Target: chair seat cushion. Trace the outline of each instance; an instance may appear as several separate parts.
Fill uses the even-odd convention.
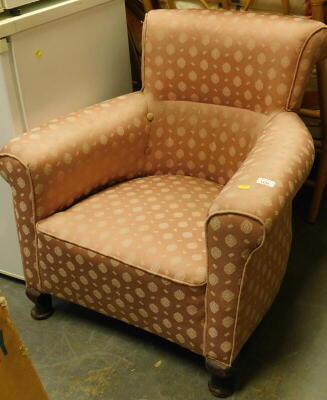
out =
[[[58,239],[95,252],[156,275],[181,283],[193,286],[198,286],[206,284],[207,268],[205,234],[205,224],[208,210],[212,202],[222,189],[221,185],[203,179],[179,175],[158,175],[127,181],[113,186],[85,199],[66,210],[55,214],[37,223],[38,235],[43,233]]]

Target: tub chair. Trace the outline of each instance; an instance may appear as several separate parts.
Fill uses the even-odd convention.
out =
[[[326,25],[315,21],[291,17],[226,11],[192,10],[159,10],[148,13],[143,30],[143,89],[84,109],[30,130],[13,139],[0,150],[0,171],[12,188],[28,296],[35,304],[31,315],[39,320],[52,315],[51,296],[56,296],[144,329],[203,356],[211,376],[209,387],[213,395],[225,397],[234,391],[231,375],[234,360],[271,305],[280,287],[287,263],[291,241],[291,204],[294,196],[309,173],[314,155],[312,139],[306,127],[294,112],[300,105],[305,85],[314,64],[326,55],[327,47]]]

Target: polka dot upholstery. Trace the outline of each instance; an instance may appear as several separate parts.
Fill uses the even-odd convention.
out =
[[[275,115],[268,123],[245,161],[225,186],[221,193],[212,204],[210,211],[210,215],[217,213],[223,213],[230,210],[237,210],[242,213],[251,215],[259,218],[269,231],[280,210],[289,203],[302,184],[311,168],[314,158],[314,149],[312,137],[301,119],[295,113],[286,112]],[[265,178],[275,183],[273,187],[268,186],[257,183],[258,178]],[[242,185],[248,185],[250,189],[244,190]],[[241,194],[242,202],[238,202]]]
[[[317,60],[327,54],[326,28],[324,24],[309,19],[254,13],[246,13],[222,10],[158,10],[149,13],[145,23],[144,36],[145,51],[143,56],[144,80],[145,92],[150,92],[157,100],[183,100],[243,108],[266,114],[283,109],[292,109],[300,104],[304,89],[304,82],[308,79],[312,66]]]
[[[103,255],[163,277],[185,284],[198,286],[206,283],[206,246],[204,236],[204,229],[208,211],[210,206],[219,193],[222,187],[207,180],[185,176],[162,175],[131,180],[111,187],[82,201],[65,211],[57,213],[39,222],[37,228],[39,234],[47,234],[62,240],[94,251]]]
[[[246,160],[224,187],[211,206],[207,226],[208,270],[205,354],[228,365],[232,363],[245,341],[249,337],[268,309],[276,294],[284,274],[291,241],[291,201],[310,170],[314,154],[312,139],[304,124],[296,114],[284,112],[269,121]],[[261,176],[275,183],[273,187],[256,183]],[[220,327],[220,336],[216,327]]]
[[[189,286],[176,283],[169,279],[165,279],[94,252],[49,236],[45,234],[40,234],[38,242],[38,249],[40,269],[44,291],[139,327],[177,343],[197,353],[203,354],[203,346],[204,304],[205,286]]]
[[[146,174],[182,174],[199,177],[217,182],[223,185],[230,179],[243,162],[262,132],[267,120],[265,115],[235,108],[188,102],[178,102],[178,108],[175,101],[166,101],[156,103],[153,109],[155,117],[151,123],[151,131],[145,166]]]
[[[148,14],[143,32],[144,43],[143,66],[144,87],[142,91],[98,104],[61,118],[14,138],[0,150],[0,174],[11,184],[27,286],[74,302],[140,327],[226,365],[231,365],[245,342],[268,310],[278,290],[285,272],[291,241],[291,201],[309,173],[314,157],[312,138],[301,120],[290,111],[299,107],[305,84],[314,63],[326,55],[327,33],[323,24],[305,19],[223,11],[191,10],[159,10]]]
[[[230,355],[232,361],[239,352],[241,348],[263,317],[273,301],[278,291],[286,269],[291,240],[291,208],[289,204],[281,212],[269,235],[269,240],[264,241],[261,248],[257,250],[248,261],[243,272],[242,281],[239,294],[239,308],[237,314],[237,323],[235,326],[235,331],[233,351]]]
[[[208,256],[209,260],[208,267],[207,300],[205,338],[205,354],[210,358],[216,359],[227,365],[231,365],[244,343],[259,323],[270,306],[278,290],[284,274],[289,252],[291,239],[290,206],[288,204],[277,219],[269,235],[269,240],[265,238],[265,231],[263,225],[257,220],[252,217],[230,213],[215,215],[210,219],[207,228]]]
[[[41,283],[39,273],[39,269],[37,261],[36,236],[36,227],[35,204],[32,186],[32,182],[30,172],[28,168],[13,156],[0,156],[0,173],[3,178],[6,179],[11,186],[12,190],[14,209],[22,260],[23,261],[24,273],[27,286],[32,287],[41,291]]]
[[[2,149],[3,154],[14,155],[31,170],[35,205],[35,211],[37,220],[45,217],[60,209],[68,206],[78,199],[88,194],[93,190],[108,183],[134,177],[142,174],[143,170],[144,153],[148,138],[143,134],[146,130],[147,121],[145,117],[147,108],[147,103],[143,95],[138,92],[100,103],[52,121],[23,134],[9,141]]]

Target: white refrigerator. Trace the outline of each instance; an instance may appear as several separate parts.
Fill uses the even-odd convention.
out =
[[[23,7],[21,16],[11,17],[0,15],[0,146],[19,133],[59,116],[109,98],[130,92],[132,88],[124,0],[47,0]],[[23,273],[11,200],[11,192],[7,183],[0,179],[0,272],[23,280]]]

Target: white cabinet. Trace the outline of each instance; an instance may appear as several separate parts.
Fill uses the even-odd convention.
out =
[[[5,38],[0,41],[0,146],[12,137],[51,119],[106,99],[130,92],[132,90],[124,0],[68,0],[36,3],[25,8],[21,16],[4,19],[0,19],[0,38]],[[23,276],[10,198],[10,190],[7,184],[1,180],[0,185],[0,272],[19,277]]]
[[[10,9],[22,6],[23,5],[25,5],[29,3],[32,3],[39,0],[0,0],[0,7],[2,7],[4,9]]]

